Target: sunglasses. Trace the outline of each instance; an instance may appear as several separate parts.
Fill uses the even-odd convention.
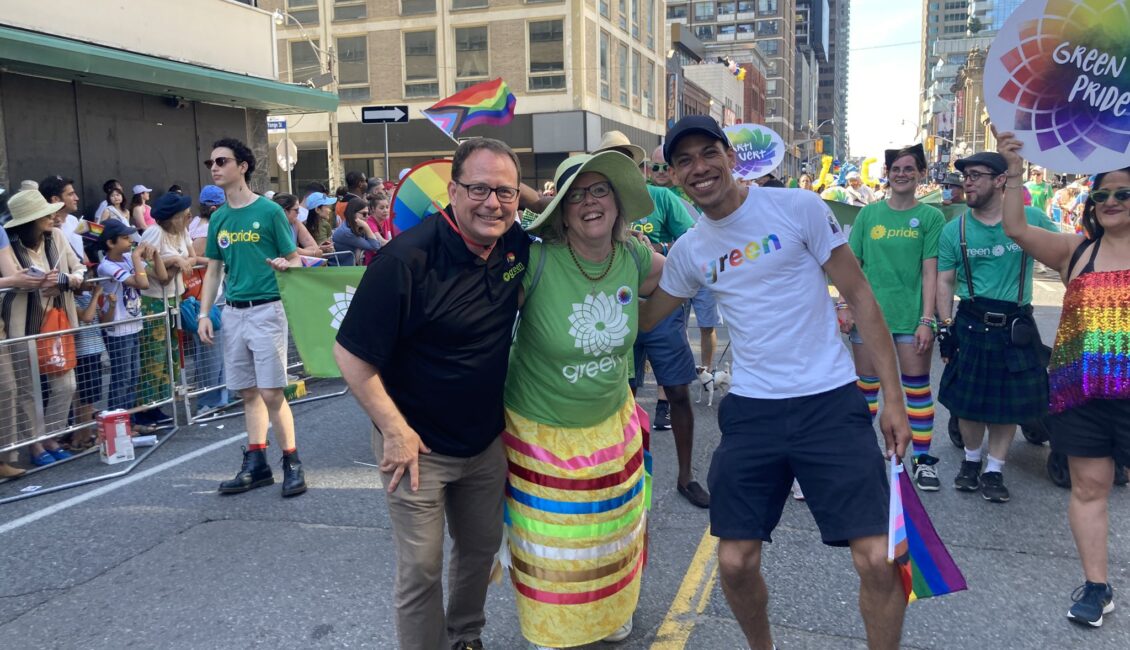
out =
[[[1094,191],[1090,195],[1090,197],[1096,205],[1100,205],[1104,203],[1113,195],[1116,201],[1123,202],[1130,201],[1130,188],[1123,188],[1115,191],[1103,190]]]
[[[222,157],[217,157],[214,159],[209,159],[202,162],[207,169],[211,169],[215,165],[220,167],[224,167],[230,162],[234,162],[237,160],[234,158]]]
[[[666,163],[651,163],[651,171],[654,173],[660,173],[665,172],[669,169],[669,165]]]

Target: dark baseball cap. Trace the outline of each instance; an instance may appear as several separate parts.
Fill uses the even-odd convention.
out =
[[[958,170],[964,173],[966,167],[974,165],[982,165],[987,167],[997,174],[1002,174],[1006,172],[1008,168],[1007,160],[999,153],[986,151],[974,154],[966,158],[960,159],[953,164]]]
[[[129,226],[118,220],[111,218],[102,223],[103,229],[97,240],[97,245],[100,250],[106,250],[108,242],[115,239],[120,236],[131,235],[137,232],[136,228]]]
[[[692,115],[680,119],[667,134],[663,146],[664,158],[668,163],[672,163],[672,156],[680,139],[687,135],[700,134],[722,141],[727,150],[732,147],[726,135],[716,120],[709,116],[699,115]]]

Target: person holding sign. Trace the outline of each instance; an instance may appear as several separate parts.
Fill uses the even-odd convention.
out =
[[[1117,464],[1130,464],[1130,302],[1126,299],[1130,288],[1130,166],[1098,174],[1083,213],[1084,236],[1072,233],[1047,232],[1026,222],[1017,181],[1004,184],[1004,227],[1007,234],[1035,259],[1058,271],[1067,287],[1049,370],[1051,416],[1048,421],[1052,448],[1068,456],[1072,492],[1067,514],[1084,571],[1085,583],[1076,590],[1067,617],[1077,623],[1099,628],[1103,622],[1103,615],[1113,610],[1113,591],[1108,582],[1108,500]],[[1020,154],[1022,145],[1011,132],[998,134],[998,149],[1008,162],[1008,176],[1018,175],[1023,163]]]

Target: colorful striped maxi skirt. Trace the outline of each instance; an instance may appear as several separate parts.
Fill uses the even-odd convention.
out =
[[[648,450],[648,417],[630,395],[617,412],[593,427],[565,428],[537,423],[507,409],[504,439],[508,463],[505,510],[508,554],[503,553],[502,563],[510,568],[522,633],[531,643],[560,649],[599,641],[630,620],[637,604],[647,545],[646,514],[651,502],[651,459]]]

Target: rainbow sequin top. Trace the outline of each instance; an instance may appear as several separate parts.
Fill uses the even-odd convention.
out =
[[[1057,413],[1079,406],[1091,399],[1130,399],[1130,269],[1121,271],[1091,272],[1078,276],[1069,283],[1065,294],[1062,313],[1049,369],[1050,412]]]

